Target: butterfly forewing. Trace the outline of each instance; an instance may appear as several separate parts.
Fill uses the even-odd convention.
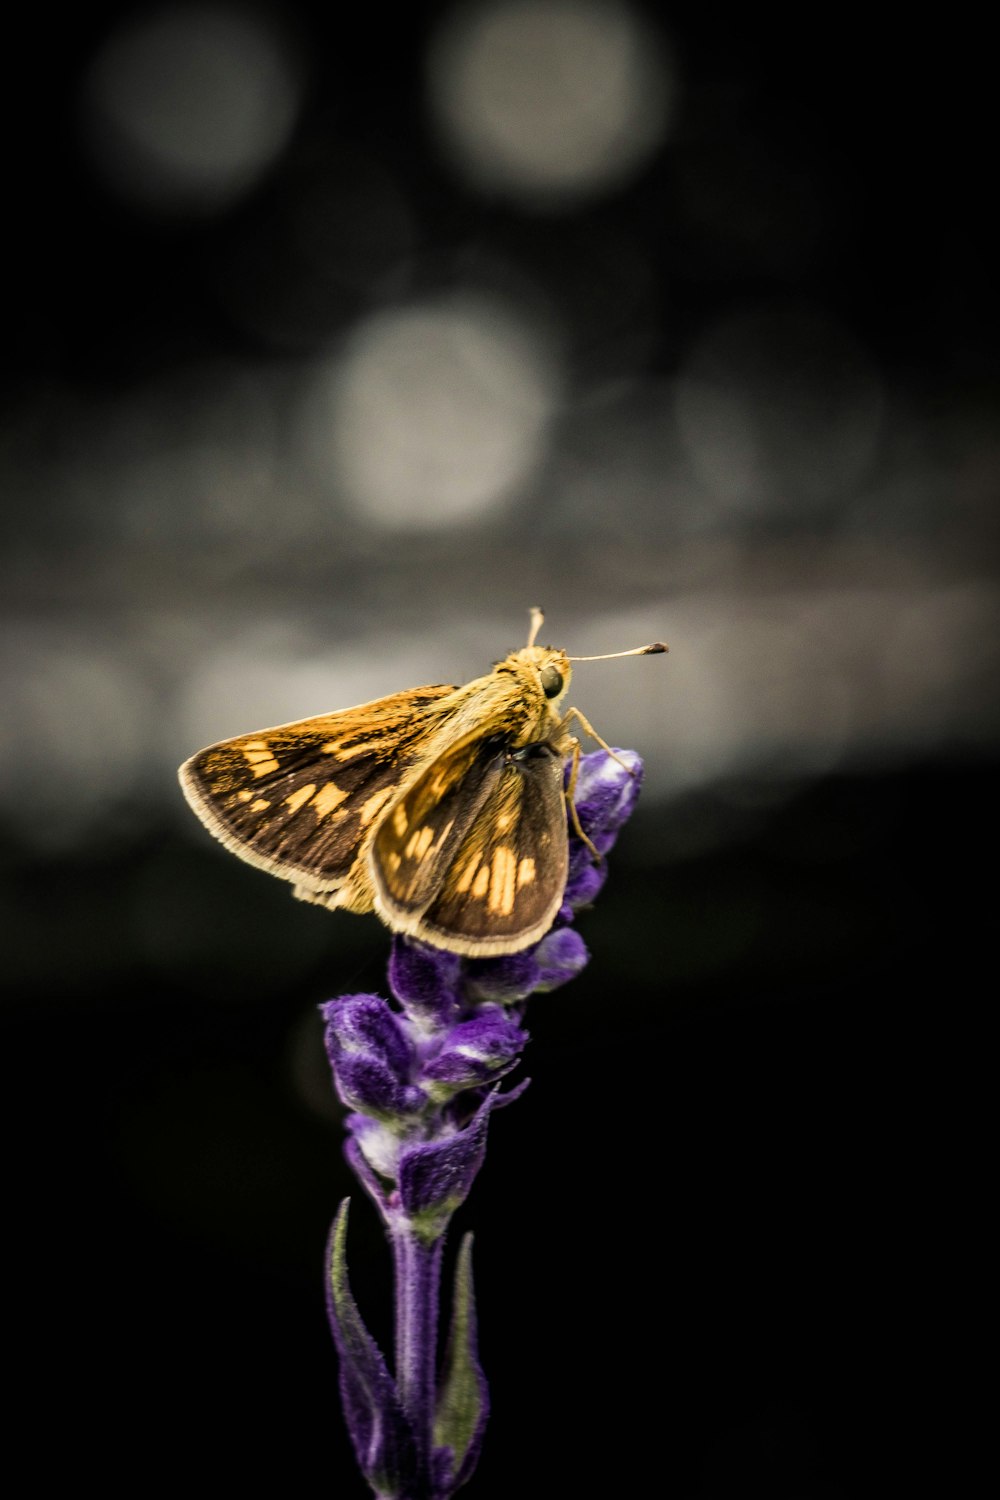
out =
[[[359,843],[372,832],[419,754],[417,747],[426,734],[428,717],[439,711],[439,700],[455,690],[444,684],[395,695],[372,704],[226,741],[201,751],[182,767],[182,785],[195,811],[226,846],[250,862],[316,890],[334,889],[354,865]]]
[[[502,771],[506,743],[500,738],[473,734],[445,750],[416,780],[385,817],[372,845],[372,861],[376,885],[387,908],[406,917],[425,908],[438,892],[452,864],[459,845]]]

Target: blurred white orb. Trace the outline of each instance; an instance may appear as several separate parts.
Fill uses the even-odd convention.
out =
[[[533,208],[557,208],[609,192],[630,179],[664,141],[676,107],[676,79],[662,35],[621,0],[483,0],[480,4],[452,9],[431,44],[428,60],[428,98],[444,150],[468,180],[483,191],[501,193]]]
[[[486,299],[456,296],[441,301],[379,313],[360,326],[340,361],[320,377],[308,415],[306,443],[341,495],[366,519],[385,527],[416,528],[437,527],[478,517],[519,492],[536,470],[546,452],[548,424],[558,396],[558,377],[547,346],[517,315]]]
[[[126,17],[94,58],[81,89],[83,136],[97,170],[121,196],[142,207],[161,211],[210,212],[225,208],[253,187],[287,145],[301,105],[303,79],[286,36],[263,10],[246,11],[210,0],[206,3],[168,4]]]

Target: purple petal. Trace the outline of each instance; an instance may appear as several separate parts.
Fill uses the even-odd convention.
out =
[[[581,937],[573,927],[564,927],[553,930],[541,940],[534,952],[539,969],[539,979],[536,988],[542,992],[548,992],[566,983],[582,971],[589,959],[589,953]]]
[[[564,893],[564,905],[568,905],[574,911],[593,902],[605,883],[607,876],[607,862],[594,863],[592,856],[577,840],[577,847],[584,851],[586,859],[580,861],[577,868],[571,871]]]
[[[484,1006],[474,1017],[451,1028],[440,1051],[423,1069],[422,1080],[434,1100],[448,1099],[459,1090],[494,1082],[517,1064],[528,1035],[508,1012],[500,1006]]]
[[[381,1059],[368,1055],[346,1053],[334,1062],[334,1076],[338,1094],[345,1105],[383,1120],[391,1120],[418,1115],[427,1105],[427,1098],[418,1086],[401,1081]]]
[[[423,1013],[441,1025],[447,1025],[458,1009],[462,962],[461,957],[397,935],[393,942],[388,971],[389,983],[393,996],[411,1013]]]
[[[512,1004],[524,999],[534,990],[537,979],[537,967],[534,957],[534,947],[520,952],[494,958],[468,960],[466,964],[465,983],[465,994],[469,1002],[476,1004],[488,1002]]]
[[[344,1145],[344,1152],[351,1167],[382,1213],[387,1207],[387,1186],[396,1183],[400,1146],[400,1135],[392,1127],[361,1113],[353,1113],[347,1117],[347,1127],[350,1134]]]
[[[399,1190],[401,1205],[410,1218],[421,1220],[421,1233],[431,1238],[443,1233],[451,1216],[466,1197],[484,1158],[489,1117],[497,1097],[495,1093],[489,1095],[466,1126],[453,1135],[441,1140],[403,1148],[400,1153]]]
[[[320,1008],[326,1020],[325,1042],[339,1095],[348,1107],[385,1119],[416,1115],[426,1106],[426,1097],[412,1081],[417,1059],[399,1019],[386,1001],[375,995],[359,993],[328,1002]]]
[[[614,757],[600,750],[580,757],[574,797],[579,817],[585,832],[596,841],[596,835],[617,831],[632,812],[640,790],[643,773],[643,763],[635,751],[615,748]]]
[[[325,1039],[331,1063],[335,1067],[346,1054],[365,1055],[377,1058],[401,1079],[408,1077],[413,1067],[413,1052],[400,1020],[385,1000],[373,994],[345,995],[320,1006],[326,1025]]]

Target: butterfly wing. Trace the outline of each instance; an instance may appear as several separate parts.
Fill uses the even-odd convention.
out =
[[[477,956],[516,952],[544,935],[560,907],[567,874],[568,854],[562,754],[543,741],[513,751],[503,738],[472,736],[445,751],[418,777],[388,813],[372,841],[370,857],[376,905],[391,927],[452,951]]]
[[[456,690],[450,685],[435,685],[402,692],[355,708],[227,740],[200,751],[180,768],[180,781],[187,800],[206,826],[226,847],[251,864],[296,883],[296,895],[361,910],[370,909],[371,895],[364,868],[357,869],[359,852],[419,758],[430,726],[442,718],[441,701]]]

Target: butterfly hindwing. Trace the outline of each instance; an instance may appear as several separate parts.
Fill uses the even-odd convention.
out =
[[[547,745],[533,745],[509,759],[455,854],[453,872],[440,894],[423,914],[422,927],[427,938],[467,944],[478,954],[506,952],[541,937],[548,930],[562,902],[568,867],[568,843],[562,757]]]
[[[546,931],[559,907],[567,873],[567,837],[562,755],[545,742],[515,750],[493,736],[454,747],[433,763],[387,816],[372,845],[372,859],[382,906],[396,927],[459,952],[501,953],[523,945]]]

